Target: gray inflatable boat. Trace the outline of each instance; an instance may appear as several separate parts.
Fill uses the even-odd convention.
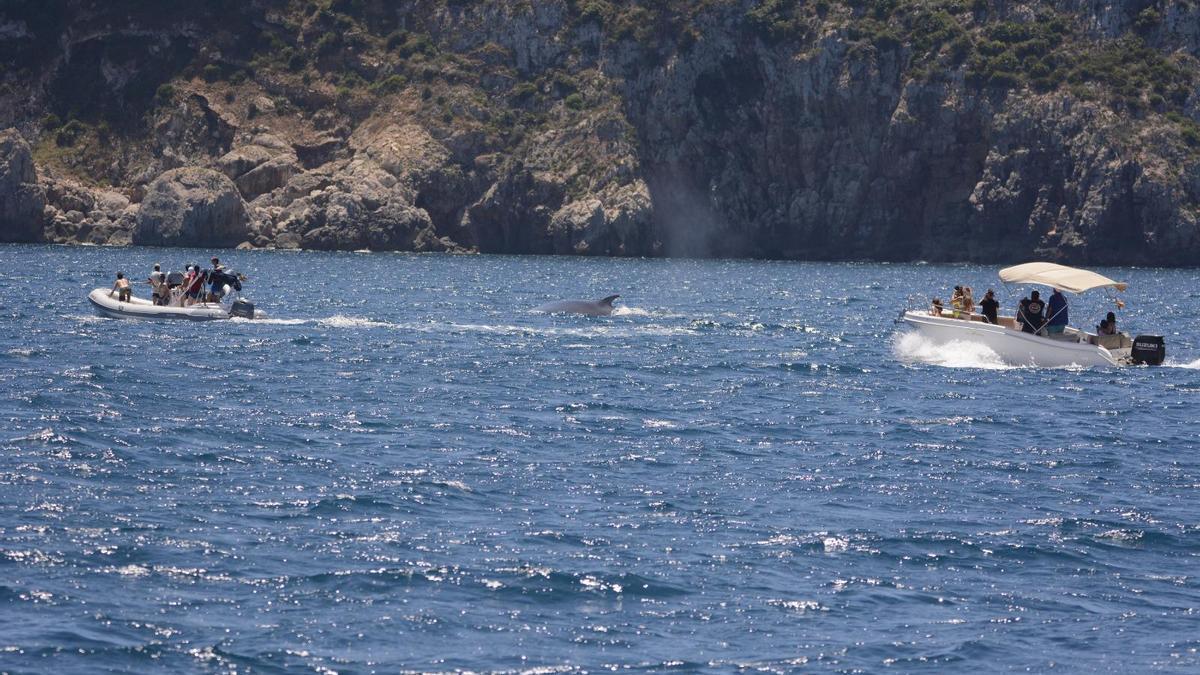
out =
[[[132,297],[126,302],[120,302],[116,293],[109,289],[97,288],[89,293],[88,300],[100,316],[123,319],[144,319],[163,320],[178,319],[198,321],[217,320],[235,318],[253,319],[256,315],[254,304],[240,297],[228,303],[200,303],[185,307],[156,305],[148,299]]]

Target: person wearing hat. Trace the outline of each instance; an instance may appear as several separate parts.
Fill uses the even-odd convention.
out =
[[[218,302],[220,298],[218,286],[216,280],[216,274],[224,269],[218,258],[215,256],[211,258],[211,266],[209,270],[204,270],[203,275],[207,291],[203,293],[205,302]]]
[[[954,286],[950,302],[953,318],[961,318],[963,307],[963,289],[961,285]]]
[[[984,317],[985,322],[992,324],[998,324],[998,313],[999,303],[995,298],[993,289],[988,289],[980,303],[981,312]]]

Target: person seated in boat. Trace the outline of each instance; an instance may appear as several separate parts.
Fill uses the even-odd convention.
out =
[[[933,298],[931,304],[930,315],[935,316],[942,316],[943,306],[942,301],[938,298]]]
[[[999,303],[995,298],[993,289],[988,289],[980,304],[985,323],[998,324],[998,311]]]
[[[971,288],[964,285],[962,293],[962,310],[964,314],[963,318],[970,320],[971,316],[974,312],[975,308],[975,302],[973,298],[973,292]]]
[[[166,275],[162,272],[159,264],[155,264],[152,271],[149,276],[148,280],[151,287],[151,295],[153,304],[158,305],[166,305],[169,297],[169,292],[166,283]]]
[[[1045,323],[1046,332],[1050,335],[1061,335],[1067,327],[1069,314],[1067,301],[1065,297],[1059,289],[1055,288],[1047,304],[1047,317]]]
[[[219,258],[215,256],[211,258],[212,270],[217,271],[224,271],[225,267],[220,263]]]
[[[1022,331],[1035,334],[1044,334],[1045,315],[1044,317],[1045,304],[1040,298],[1040,293],[1036,290],[1031,292],[1027,302],[1023,301],[1022,314],[1023,312]]]
[[[1106,318],[1101,321],[1098,328],[1098,335],[1114,335],[1118,334],[1117,325],[1117,321],[1114,313],[1110,311],[1107,315]]]
[[[116,280],[110,294],[116,291],[119,302],[130,302],[132,288],[129,281],[124,276],[123,272],[118,272],[116,276]]]

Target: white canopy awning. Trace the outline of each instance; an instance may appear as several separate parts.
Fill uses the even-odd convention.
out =
[[[1127,288],[1127,283],[1115,281],[1097,273],[1047,262],[1033,262],[1006,268],[1000,271],[999,276],[1004,283],[1028,283],[1044,285],[1076,293],[1081,293],[1095,288],[1111,287],[1123,292]]]

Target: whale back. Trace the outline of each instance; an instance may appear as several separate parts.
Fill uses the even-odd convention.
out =
[[[533,310],[546,313],[570,313],[594,316],[608,316],[614,311],[613,301],[621,296],[613,294],[598,301],[571,300],[559,301],[540,306]]]

